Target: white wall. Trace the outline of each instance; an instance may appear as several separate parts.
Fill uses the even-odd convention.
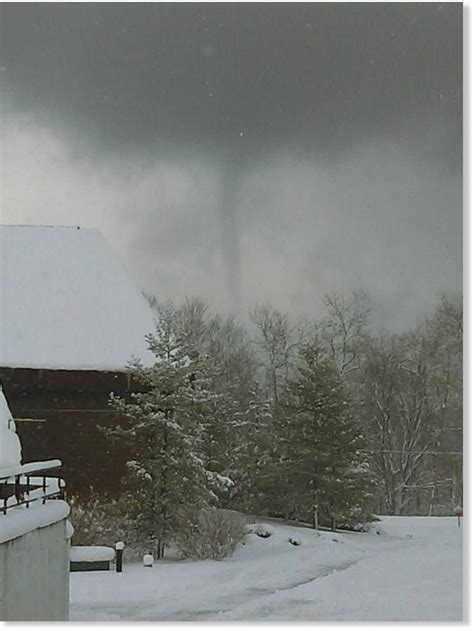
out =
[[[23,535],[0,544],[0,621],[54,621],[67,620],[69,611],[69,542],[66,536],[66,518],[44,527],[34,529]]]

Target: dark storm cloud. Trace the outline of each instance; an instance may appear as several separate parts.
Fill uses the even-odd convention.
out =
[[[100,228],[147,290],[165,298],[197,293],[218,308],[243,312],[257,301],[269,300],[282,309],[317,315],[323,291],[363,289],[372,296],[377,324],[399,329],[427,313],[441,291],[462,288],[462,4],[364,3],[263,3],[5,4],[1,5],[2,164],[2,220],[9,222],[78,224]]]
[[[230,3],[36,4],[2,4],[2,37],[1,50],[4,88],[17,109],[42,111],[47,119],[68,129],[80,127],[99,148],[142,151],[147,144],[170,143],[247,155],[247,151],[269,151],[273,145],[289,144],[316,155],[329,148],[343,148],[373,134],[385,133],[393,125],[428,112],[450,129],[446,136],[446,157],[459,160],[462,69],[462,4],[448,4]]]

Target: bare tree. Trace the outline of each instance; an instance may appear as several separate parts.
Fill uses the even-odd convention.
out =
[[[367,337],[368,325],[370,310],[369,300],[366,294],[362,292],[353,292],[351,296],[345,297],[335,293],[326,293],[323,298],[328,316],[318,325],[321,340],[327,345],[333,359],[337,364],[342,377],[359,368],[361,351],[363,344]]]
[[[291,323],[288,315],[280,312],[267,304],[256,306],[250,313],[251,322],[256,326],[256,336],[255,343],[261,357],[267,382],[274,401],[278,402],[280,389],[287,381],[294,367],[298,350],[305,335],[306,325],[304,321],[300,321],[295,324]]]
[[[462,399],[463,393],[463,380],[462,376],[463,364],[462,344],[463,340],[463,312],[461,295],[448,297],[443,296],[433,317],[427,320],[423,327],[423,332],[428,350],[428,359],[430,367],[429,395],[432,402],[435,432],[434,452],[431,465],[432,475],[432,489],[429,512],[452,512],[456,505],[462,503],[462,473],[463,411]]]
[[[384,338],[372,343],[367,350],[364,364],[362,404],[366,420],[371,430],[373,463],[383,483],[386,508],[393,514],[404,514],[409,508],[409,503],[416,495],[417,491],[429,481],[425,464],[425,459],[433,444],[432,418],[429,400],[427,395],[428,373],[423,345],[418,343],[417,336]]]

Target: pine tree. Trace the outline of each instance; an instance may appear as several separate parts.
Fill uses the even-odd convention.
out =
[[[144,367],[140,361],[134,361],[130,366],[133,379],[141,384],[143,391],[134,393],[130,402],[112,395],[110,404],[126,418],[127,422],[109,431],[116,440],[126,441],[133,453],[128,465],[132,490],[129,507],[134,512],[137,526],[156,548],[158,559],[163,555],[165,544],[169,543],[173,530],[178,527],[177,518],[181,508],[192,506],[204,507],[214,498],[209,488],[209,479],[213,477],[206,468],[203,456],[203,445],[205,437],[205,419],[214,396],[208,389],[208,379],[205,373],[205,364],[185,344],[176,311],[171,305],[161,305],[155,334],[148,337],[149,346],[157,360],[151,368]]]
[[[281,397],[278,434],[287,455],[284,462],[279,463],[281,470],[289,482],[292,492],[290,498],[295,514],[304,518],[312,517],[316,529],[321,518],[328,523],[352,523],[370,518],[364,508],[370,493],[370,480],[362,453],[363,436],[350,412],[350,405],[340,374],[331,358],[327,357],[315,341],[304,345],[301,354],[301,362],[296,377],[289,382]]]
[[[234,440],[233,448],[230,455],[231,476],[235,483],[231,498],[234,506],[240,510],[257,513],[265,511],[268,503],[267,496],[273,480],[269,474],[271,462],[272,432],[272,418],[270,402],[264,398],[258,383],[254,383],[250,390],[249,399],[243,409],[234,416],[231,429]]]

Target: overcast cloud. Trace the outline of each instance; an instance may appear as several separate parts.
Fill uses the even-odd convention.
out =
[[[3,4],[1,8],[2,166],[2,221],[6,223],[56,223],[98,227],[122,258],[143,289],[165,298],[197,293],[218,309],[244,311],[255,302],[268,300],[284,310],[319,314],[322,291],[364,289],[373,298],[375,323],[395,330],[412,323],[431,309],[440,292],[462,288],[462,4],[434,4],[207,4]]]

